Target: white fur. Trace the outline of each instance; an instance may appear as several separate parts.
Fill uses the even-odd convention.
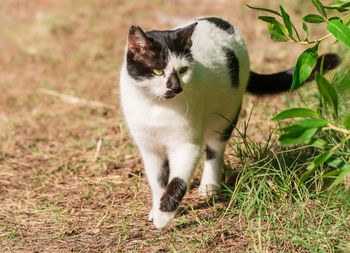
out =
[[[201,183],[199,191],[202,195],[211,194],[220,189],[220,171],[222,163],[222,158],[226,143],[220,140],[220,133],[226,128],[228,123],[224,117],[231,120],[235,117],[241,104],[243,95],[249,78],[249,60],[245,44],[242,37],[236,28],[234,34],[229,34],[206,20],[195,20],[183,25],[183,27],[195,22],[199,22],[192,35],[193,44],[191,49],[194,60],[193,65],[182,58],[171,55],[169,63],[164,71],[165,75],[144,81],[137,81],[128,75],[125,60],[121,70],[120,82],[122,107],[130,132],[136,143],[141,153],[149,183],[152,190],[153,202],[153,207],[148,218],[153,220],[156,227],[160,228],[170,223],[176,212],[163,212],[159,210],[160,199],[165,190],[158,182],[159,171],[165,159],[169,158],[170,172],[169,182],[175,177],[181,178],[188,184],[199,157],[203,145],[207,144],[217,152],[216,158],[205,162]],[[170,99],[162,98],[167,89],[165,84],[168,76],[173,69],[177,71],[184,66],[190,66],[189,70],[182,75],[179,74],[183,91]],[[221,47],[227,47],[233,50],[239,61],[239,88],[233,88],[226,63],[226,56]]]

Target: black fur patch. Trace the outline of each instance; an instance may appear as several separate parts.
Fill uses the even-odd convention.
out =
[[[227,61],[227,65],[230,75],[231,79],[231,83],[233,87],[238,87],[239,85],[239,63],[238,59],[232,49],[225,47],[223,47],[223,49],[226,55]]]
[[[181,92],[182,92],[182,87],[181,89],[180,81],[177,74],[175,70],[173,70],[173,71],[170,75],[167,81],[166,86],[171,90],[167,90],[166,95],[165,93],[165,98],[171,98],[175,96],[177,94]]]
[[[171,182],[167,185],[166,190],[162,196],[160,202],[160,210],[164,212],[170,212],[175,211],[184,196],[186,192],[187,186],[184,180],[177,177],[176,177],[171,180]]]
[[[154,77],[153,69],[159,69],[163,70],[167,65],[169,58],[169,51],[175,55],[185,57],[189,61],[193,61],[193,57],[190,48],[190,39],[197,23],[195,23],[186,27],[174,30],[156,31],[151,31],[144,33],[150,43],[148,48],[139,53],[135,53],[130,50],[127,51],[127,68],[129,75],[138,80],[148,79]]]
[[[280,72],[272,74],[260,74],[250,71],[250,78],[247,87],[247,91],[253,94],[258,95],[264,95],[275,94],[286,91],[290,90],[292,84],[294,71],[294,67],[287,70]],[[328,72],[326,71],[336,68],[340,64],[341,60],[339,56],[331,53],[318,57],[316,65],[308,79],[304,83],[309,82],[313,80],[316,72],[320,72],[322,59],[324,56],[323,72]]]
[[[222,30],[230,34],[234,34],[235,33],[235,29],[234,29],[233,25],[228,22],[227,21],[217,17],[209,17],[205,18],[201,18],[200,20],[206,20],[211,23],[212,23]]]
[[[215,158],[216,156],[216,152],[208,145],[206,145],[206,160],[210,160]]]
[[[137,56],[132,52],[128,49],[127,56],[127,69],[130,76],[137,80],[149,79],[154,77],[153,69],[164,69],[168,62],[168,52],[158,41],[153,41],[152,48],[148,52],[143,53],[145,55]]]
[[[162,187],[166,187],[168,183],[169,177],[169,161],[167,158],[163,163],[161,169],[160,174],[158,178],[158,181],[161,186]]]
[[[225,129],[220,137],[221,142],[222,141],[225,141],[229,140],[230,136],[231,136],[232,132],[236,125],[238,120],[241,109],[241,106],[238,110],[236,115],[234,119],[233,120],[226,129]]]
[[[187,39],[191,37],[193,31],[196,25],[196,23],[185,28],[181,28],[174,30],[156,31],[152,31],[146,32],[147,37],[152,38],[152,40],[159,42],[162,46],[164,48],[169,49],[171,53],[176,54],[174,55],[185,57],[185,58],[190,61],[194,61],[191,53],[190,46]],[[190,27],[193,26],[192,28]]]

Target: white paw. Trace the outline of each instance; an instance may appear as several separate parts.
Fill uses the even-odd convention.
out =
[[[158,228],[162,228],[169,224],[173,219],[175,217],[176,211],[172,212],[162,212],[161,210],[157,209],[156,209],[153,214],[154,214],[153,219],[154,225]]]
[[[220,185],[212,184],[203,184],[205,185],[200,185],[198,189],[199,195],[203,197],[210,197],[214,195],[218,194],[221,188],[221,186]]]
[[[148,217],[148,221],[152,221],[154,216],[153,212],[153,208],[152,208],[149,213]]]

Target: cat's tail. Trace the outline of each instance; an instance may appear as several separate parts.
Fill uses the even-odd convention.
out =
[[[258,74],[254,72],[250,71],[250,78],[247,87],[247,92],[257,95],[263,95],[274,94],[290,90],[292,83],[293,79],[294,67],[284,71],[273,74]],[[339,56],[336,54],[329,53],[319,57],[317,60],[317,63],[310,76],[303,84],[310,81],[314,80],[315,73],[320,71],[322,59],[324,56],[323,72],[336,68],[340,64],[341,60]]]

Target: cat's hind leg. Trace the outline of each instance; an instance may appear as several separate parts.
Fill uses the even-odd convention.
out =
[[[206,158],[204,165],[204,169],[202,175],[201,182],[198,190],[201,196],[211,196],[217,193],[221,188],[220,184],[222,175],[221,170],[224,150],[225,150],[226,141],[219,140],[217,132],[212,134],[213,135],[206,139],[206,144],[205,148]]]
[[[237,122],[240,111],[240,108],[239,108],[232,122],[228,122],[221,128],[224,129],[220,132],[214,131],[214,130],[208,133],[205,138],[206,148],[205,146],[206,157],[200,185],[198,190],[201,196],[211,196],[219,192],[221,188],[222,167],[223,163],[223,157],[225,149],[226,144],[229,139],[234,128]]]

